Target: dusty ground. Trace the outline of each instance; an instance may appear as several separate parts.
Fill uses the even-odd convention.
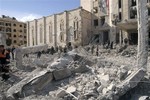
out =
[[[61,89],[60,88],[66,89],[67,88],[71,86],[75,86],[77,88],[78,94],[73,94],[76,96],[82,97],[78,100],[96,100],[97,96],[98,98],[97,94],[98,93],[92,94],[89,93],[93,93],[93,86],[98,79],[98,75],[101,75],[103,72],[111,74],[115,74],[112,72],[118,71],[119,68],[124,66],[129,70],[134,70],[132,69],[136,68],[136,53],[131,55],[127,54],[123,55],[122,53],[116,53],[116,50],[106,50],[100,49],[99,55],[98,57],[89,53],[91,52],[89,51],[86,52],[81,50],[80,52],[85,55],[95,59],[96,61],[101,63],[100,66],[96,66],[98,65],[96,64],[92,66],[89,66],[90,69],[91,70],[85,73],[76,74],[68,78],[58,81],[53,82],[48,86],[44,89],[46,90],[41,92],[43,93],[34,94],[27,97],[20,99],[23,100],[58,100],[58,97],[57,99],[56,95]],[[24,58],[24,66],[25,66],[24,70],[18,70],[15,65],[15,61],[12,61],[11,63],[12,67],[11,65],[12,72],[10,73],[11,77],[7,82],[0,81],[0,93],[2,94],[6,93],[7,89],[16,84],[30,74],[35,69],[40,71],[40,70],[44,68],[38,68],[34,62],[37,61],[36,56],[37,55],[30,55],[30,59],[28,58]],[[144,82],[139,83],[139,85],[133,89],[121,98],[119,99],[122,100],[138,100],[137,98],[140,96],[145,96],[143,95],[150,96],[150,85],[149,76],[147,75],[143,81]],[[41,61],[41,62],[46,64],[52,62],[53,60],[59,58],[57,57],[58,55],[57,54],[53,55],[47,54],[43,54],[41,58],[37,60],[39,61],[37,62]],[[70,99],[68,99],[68,95],[67,97],[66,95],[67,99],[64,98],[59,100],[72,100],[74,99],[70,96]],[[89,95],[93,95],[88,98],[88,99],[83,97],[84,94]],[[150,59],[148,59],[148,68],[150,65]],[[119,82],[119,80],[118,79],[114,80]],[[113,79],[114,75],[112,78],[113,82],[114,81]],[[100,94],[98,94],[98,95],[102,95]]]

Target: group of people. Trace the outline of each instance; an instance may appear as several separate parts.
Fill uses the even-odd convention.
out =
[[[55,49],[53,46],[46,51],[47,52],[41,51],[43,52],[40,51],[35,54],[37,54],[37,58],[40,58],[42,54],[46,53],[49,54],[54,55],[52,54],[57,53],[61,54],[63,51],[63,53],[67,53],[67,51],[71,51],[73,48],[71,44],[72,43],[68,43],[68,45],[64,47],[60,46],[56,46]]]
[[[15,58],[15,49],[14,45],[11,49],[9,48],[10,49],[5,49],[5,46],[4,45],[0,45],[0,75],[2,78],[2,80],[7,81],[8,80],[10,76],[9,75],[10,70],[10,66],[9,66],[11,58],[13,61]],[[53,54],[57,52],[60,53],[64,52],[65,53],[68,51],[72,50],[72,47],[70,42],[68,45],[64,47],[64,48],[60,46],[55,48],[52,46],[48,52],[49,53],[53,55]],[[40,58],[42,53],[44,52],[37,52],[37,58]],[[23,56],[28,57],[28,55],[25,55]]]

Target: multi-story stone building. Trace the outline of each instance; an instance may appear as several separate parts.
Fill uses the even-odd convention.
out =
[[[109,42],[119,43],[118,35],[119,33],[118,29],[115,24],[114,19],[116,16],[117,14],[118,16],[118,11],[117,6],[118,8],[117,1],[119,0],[79,0],[81,1],[81,5],[83,8],[84,9],[92,13],[92,29],[93,39],[90,41],[95,42],[102,44],[107,43],[105,42],[111,41]]]
[[[121,33],[125,36],[123,37],[128,38],[129,42],[129,44],[134,45],[138,43],[138,33],[137,26],[138,28],[137,23],[137,7],[136,9],[137,4],[136,0],[118,0],[118,17],[119,15],[118,19],[119,19],[117,23],[117,27],[121,30]],[[147,0],[148,15],[150,16],[150,0]],[[149,44],[150,46],[150,42],[149,40]],[[150,39],[150,34],[149,37]]]
[[[34,21],[27,22],[27,40],[28,46],[30,46],[42,44],[47,44],[50,46],[63,46],[63,47],[68,43],[70,42],[75,45],[84,45],[88,44],[91,38],[91,32],[92,28],[91,23],[92,17],[91,13],[85,10],[80,7],[80,8],[75,9],[52,15],[38,19],[32,20]]]
[[[24,45],[24,47],[27,43],[26,36],[26,23],[20,22],[15,19],[17,18],[12,17],[14,18],[10,18],[9,16],[2,15],[2,17],[0,17],[0,31],[2,34],[6,34],[6,45],[9,46],[19,46]]]
[[[92,18],[93,24],[93,34],[96,34],[99,38],[99,40],[103,43],[109,40],[109,41],[122,44],[124,41],[124,39],[128,39],[130,44],[136,45],[137,43],[138,38],[137,23],[137,17],[136,0],[81,0],[81,5],[83,8],[84,9],[90,11],[96,17]],[[150,14],[150,0],[147,0],[148,4],[147,3],[148,11],[149,16]],[[150,45],[150,42],[149,43]]]
[[[33,45],[33,40],[36,41],[41,41],[35,44],[44,43],[46,43],[51,44],[50,41],[54,41],[52,43],[53,44],[58,45],[64,45],[68,42],[70,41],[76,43],[80,43],[78,44],[84,45],[88,43],[96,43],[103,44],[107,42],[112,42],[118,44],[123,44],[125,39],[127,39],[129,44],[131,44],[136,45],[137,43],[138,38],[137,23],[137,19],[136,0],[80,0],[81,8],[69,11],[66,11],[62,13],[50,16],[35,20],[31,22],[28,22],[29,31],[30,35],[27,36],[31,39],[28,39],[29,43],[28,45]],[[147,4],[149,16],[150,14],[150,0],[147,0],[148,4]],[[41,35],[42,36],[37,35],[38,37],[35,35],[31,37],[31,31],[32,33],[37,32],[36,31],[38,32],[36,33]],[[33,30],[34,26],[36,26],[35,31],[33,32],[31,30],[31,26]],[[40,27],[42,27],[41,30],[43,30],[39,33]],[[37,23],[41,20],[42,24]],[[78,31],[76,31],[76,27],[79,28]],[[76,36],[76,32],[80,35]],[[53,32],[49,32],[50,29]],[[75,40],[75,37],[79,38]],[[40,34],[42,32],[43,35]],[[74,37],[74,39],[71,38]],[[86,18],[87,20],[84,19]],[[49,20],[54,20],[52,21]],[[87,25],[88,22],[88,27]],[[69,33],[74,33],[72,34]],[[37,39],[42,39],[40,40]]]

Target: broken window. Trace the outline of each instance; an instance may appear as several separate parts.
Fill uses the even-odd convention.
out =
[[[101,17],[100,22],[101,20],[101,25],[102,27],[105,23],[105,17]]]
[[[122,14],[123,13],[119,12],[119,21],[123,20],[122,19]]]
[[[16,32],[16,29],[12,30],[15,32]]]
[[[14,40],[14,43],[16,43],[16,40]]]
[[[132,45],[137,45],[138,43],[138,33],[129,33],[129,44]]]
[[[119,41],[120,36],[118,32],[116,34],[116,42],[118,45]]]
[[[60,34],[60,40],[61,42],[64,41],[64,33],[62,31]]]
[[[148,16],[150,16],[150,8],[148,8]]]
[[[94,26],[98,26],[98,19],[95,19],[94,22]]]
[[[135,7],[131,7],[130,10],[130,18],[132,19],[137,18],[137,12],[136,5]]]
[[[78,35],[76,29],[74,32],[74,40],[77,40],[78,39]]]
[[[74,29],[77,30],[78,30],[78,25],[79,27],[78,22],[79,21],[75,21],[74,24]]]
[[[11,28],[6,28],[6,32],[11,32]]]
[[[136,6],[136,0],[131,0],[131,6]]]
[[[13,36],[16,37],[16,35]]]
[[[118,5],[120,9],[122,5],[121,4],[121,0],[118,0]]]
[[[4,22],[0,22],[0,25],[4,25]]]
[[[7,33],[7,36],[10,37],[11,37],[11,33]]]

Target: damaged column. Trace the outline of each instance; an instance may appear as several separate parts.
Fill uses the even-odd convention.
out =
[[[148,52],[148,10],[146,4],[147,6],[147,0],[137,0],[137,5],[138,3],[137,8],[138,24],[138,52],[137,59],[138,67],[141,68],[145,68],[145,70],[147,66]]]

